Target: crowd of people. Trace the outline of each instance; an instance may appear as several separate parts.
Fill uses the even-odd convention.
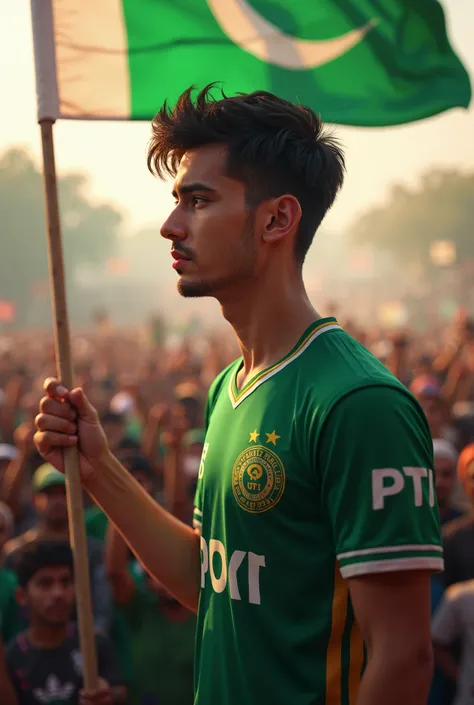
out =
[[[33,444],[34,426],[44,379],[56,373],[51,336],[36,332],[0,335],[0,642],[0,703],[7,705],[31,705],[81,702],[87,705],[87,694],[81,694],[82,664],[75,622],[73,561],[69,543],[65,478],[39,456]],[[437,663],[429,705],[462,705],[474,696],[474,677],[471,666],[474,641],[474,517],[471,508],[474,503],[474,322],[461,309],[449,325],[422,332],[407,330],[392,332],[375,327],[366,329],[349,321],[331,304],[324,313],[337,316],[341,324],[377,356],[410,389],[423,407],[432,433],[437,496],[444,534],[445,572],[432,578],[433,641]],[[172,346],[136,331],[107,330],[73,337],[75,380],[98,410],[111,449],[144,489],[183,521],[192,524],[193,502],[203,444],[206,391],[215,375],[238,355],[234,340],[224,332],[217,335],[194,334]],[[137,705],[190,705],[193,700],[193,657],[195,617],[143,570],[116,529],[86,495],[85,514],[94,620],[97,634],[98,669],[107,702]]]

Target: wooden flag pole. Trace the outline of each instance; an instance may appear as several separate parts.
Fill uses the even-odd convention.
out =
[[[42,119],[40,123],[43,159],[43,171],[47,224],[48,252],[54,323],[56,360],[58,377],[68,389],[73,389],[73,375],[62,247],[57,188],[53,134],[53,119]],[[83,496],[79,470],[79,455],[77,447],[64,449],[64,457],[70,538],[74,556],[75,588],[80,644],[83,663],[84,687],[88,689],[95,689],[98,684],[96,649],[92,611],[89,568],[84,517]]]

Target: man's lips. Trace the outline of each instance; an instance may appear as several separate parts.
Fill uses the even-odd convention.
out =
[[[171,257],[175,260],[171,266],[175,269],[179,269],[187,262],[191,261],[191,258],[186,255],[178,250],[171,250]]]

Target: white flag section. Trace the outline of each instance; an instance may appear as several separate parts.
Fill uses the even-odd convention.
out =
[[[131,110],[130,103],[130,81],[126,32],[121,0],[31,0],[36,76],[38,111],[38,121],[46,119],[129,119]]]

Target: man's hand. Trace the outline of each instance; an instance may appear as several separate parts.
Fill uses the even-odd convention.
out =
[[[62,451],[66,447],[79,445],[81,477],[83,481],[89,479],[93,473],[94,465],[106,456],[109,452],[105,434],[99,422],[98,413],[88,400],[82,389],[78,388],[69,392],[58,380],[50,378],[45,381],[44,388],[47,395],[40,401],[40,413],[35,420],[37,431],[34,437],[34,441],[39,452],[45,460],[59,470],[64,472],[63,455]]]
[[[93,690],[81,690],[79,694],[79,705],[113,705],[113,698],[111,689],[108,683],[104,679],[99,679],[97,688]]]

